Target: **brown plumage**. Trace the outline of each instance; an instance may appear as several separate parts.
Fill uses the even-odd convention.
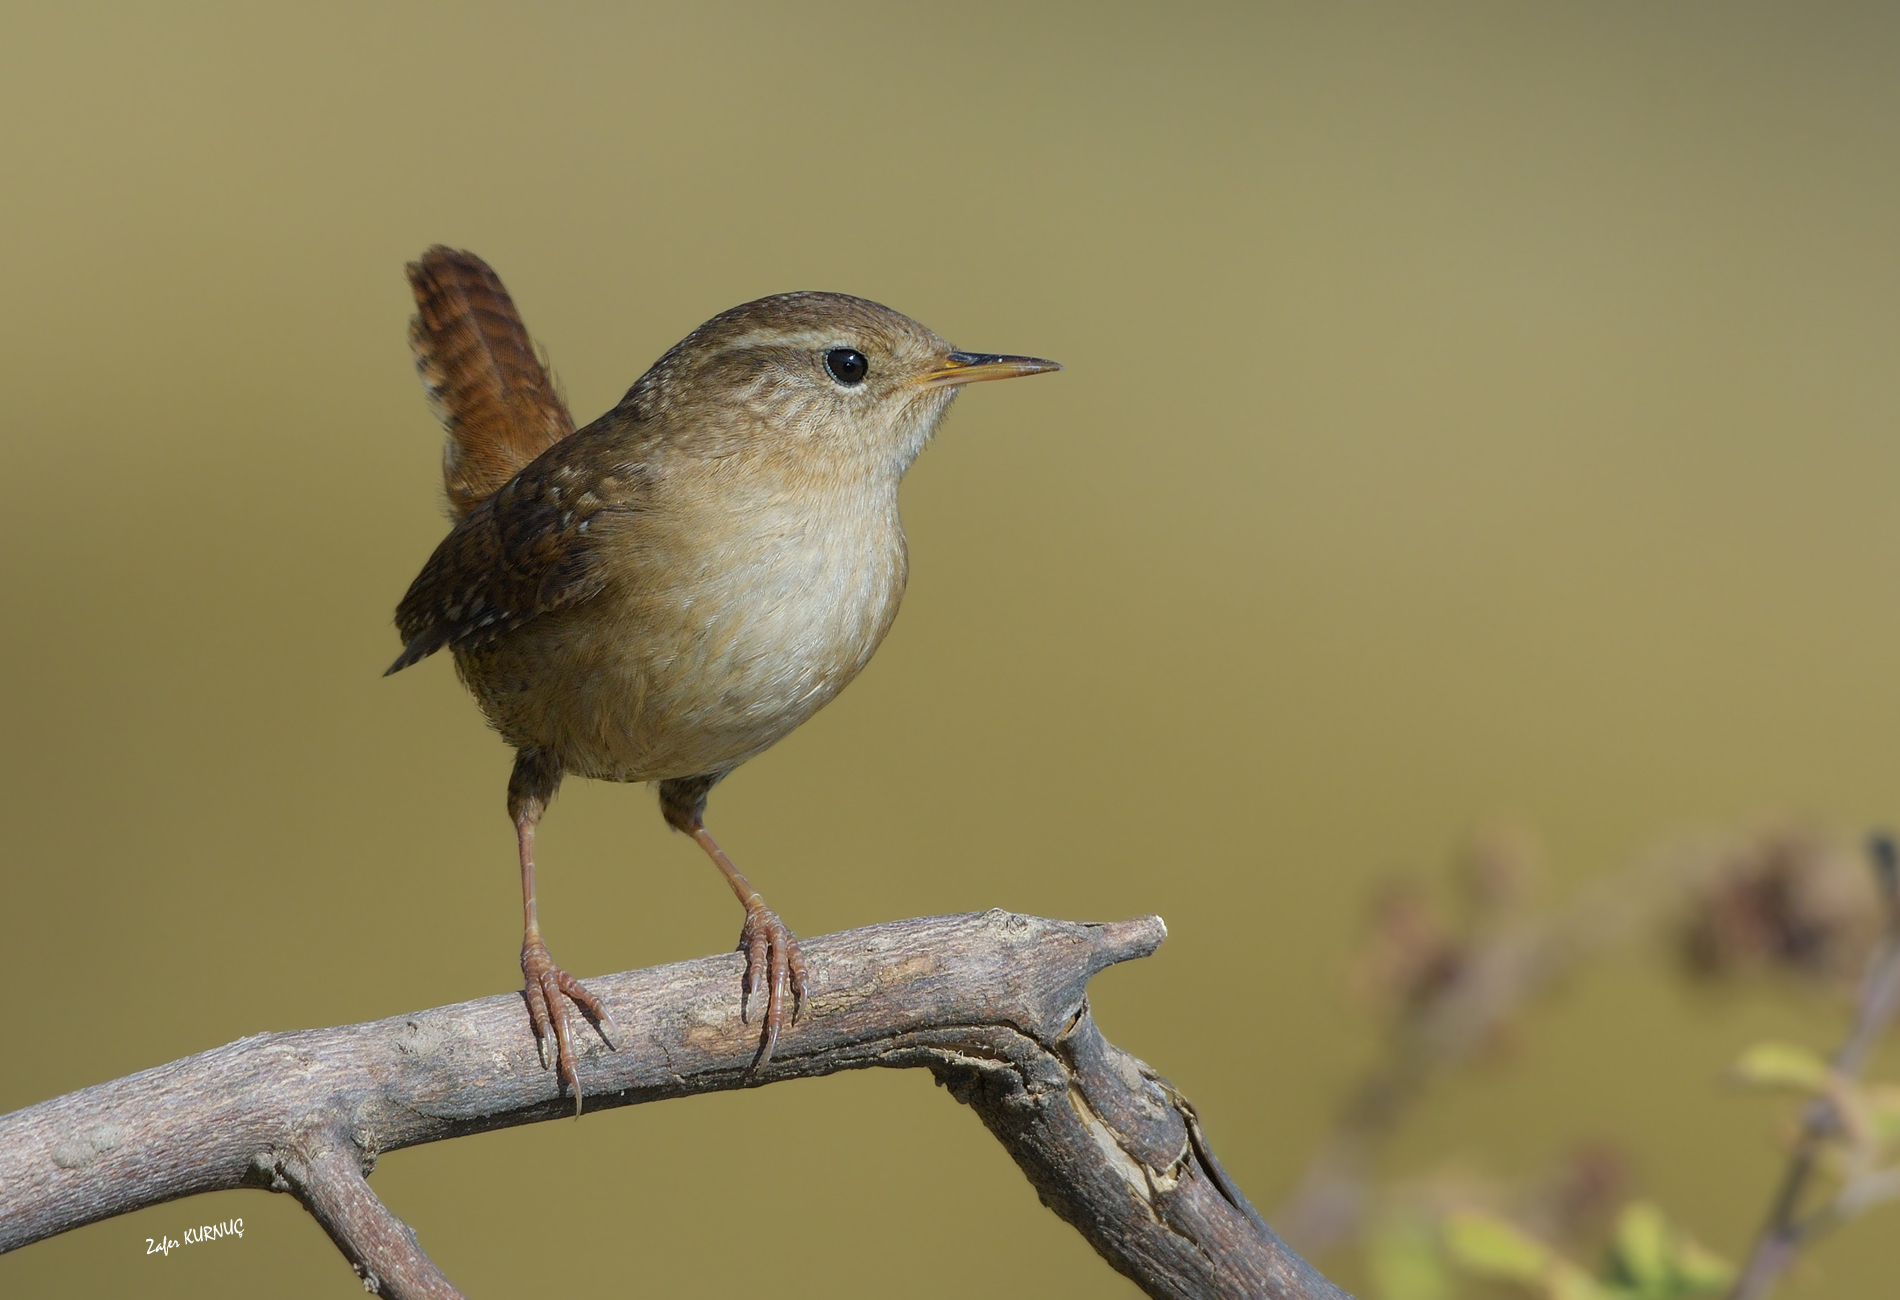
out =
[[[896,615],[908,568],[896,488],[962,384],[1059,368],[1039,359],[958,352],[921,325],[877,304],[839,294],[787,293],[735,307],[705,323],[659,359],[614,408],[585,428],[535,447],[565,413],[497,277],[474,256],[433,249],[410,273],[421,309],[411,333],[451,437],[444,471],[458,519],[400,603],[396,621],[405,644],[392,673],[446,646],[490,722],[518,752],[508,794],[523,874],[526,995],[536,1036],[580,1101],[566,999],[580,1003],[611,1041],[613,1020],[592,996],[551,962],[540,936],[534,900],[533,831],[564,775],[658,783],[663,816],[702,845],[746,908],[741,1011],[756,993],[767,995],[758,1059],[768,1059],[782,1030],[788,988],[794,1019],[808,982],[795,939],[704,829],[706,795],[720,779],[809,718],[863,669]]]
[[[411,347],[430,402],[449,435],[444,451],[444,480],[451,520],[459,520],[543,451],[575,430],[566,404],[497,274],[478,256],[437,245],[405,268],[419,308],[410,328]]]

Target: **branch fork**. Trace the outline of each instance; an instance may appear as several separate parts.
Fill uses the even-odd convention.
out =
[[[1345,1295],[1282,1244],[1219,1166],[1192,1106],[1154,1070],[1106,1041],[1090,1016],[1086,985],[1104,967],[1154,952],[1167,932],[1157,916],[1110,924],[1081,924],[994,911],[888,923],[804,941],[813,994],[770,1060],[753,1069],[757,1029],[743,1023],[734,989],[743,955],[729,954],[588,980],[589,987],[620,1014],[620,1051],[583,1034],[577,1060],[589,1111],[876,1066],[926,1068],[1004,1144],[1049,1207],[1078,1230],[1111,1265],[1156,1297],[1343,1300]],[[204,1191],[250,1186],[290,1192],[317,1218],[374,1294],[443,1300],[460,1295],[365,1181],[383,1151],[572,1114],[557,1075],[543,1069],[517,993],[345,1027],[263,1034],[0,1117],[0,1252],[113,1215]]]

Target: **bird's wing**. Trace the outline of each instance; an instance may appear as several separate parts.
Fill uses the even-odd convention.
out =
[[[601,468],[611,458],[587,454],[591,430],[569,444],[579,455],[554,454],[540,458],[468,513],[431,555],[398,607],[395,620],[406,647],[387,672],[396,672],[447,646],[477,647],[547,612],[583,601],[599,593],[605,582],[601,538],[618,516],[640,509],[648,483],[643,465],[619,463]]]
[[[405,268],[419,308],[410,327],[410,343],[430,402],[447,433],[443,469],[450,515],[458,522],[550,446],[573,433],[574,424],[557,385],[497,274],[477,255],[437,245]]]

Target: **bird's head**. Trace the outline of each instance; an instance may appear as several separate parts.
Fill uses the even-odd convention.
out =
[[[676,345],[635,385],[621,405],[642,420],[663,421],[669,442],[708,455],[750,454],[793,457],[842,469],[901,476],[929,439],[952,399],[966,384],[1059,370],[1058,363],[1031,357],[960,351],[917,322],[878,303],[837,293],[795,292],[758,299],[715,316]]]

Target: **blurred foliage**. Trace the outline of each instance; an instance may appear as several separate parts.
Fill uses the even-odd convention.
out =
[[[1534,838],[1495,830],[1474,839],[1442,896],[1415,879],[1387,882],[1372,900],[1367,939],[1347,972],[1354,1001],[1384,1024],[1385,1050],[1351,1095],[1280,1219],[1294,1244],[1313,1252],[1355,1244],[1381,1300],[1454,1300],[1467,1296],[1533,1296],[1556,1300],[1684,1300],[1704,1296],[1765,1297],[1800,1247],[1880,1202],[1900,1195],[1900,1084],[1861,1081],[1859,1070],[1900,1003],[1900,904],[1891,842],[1878,836],[1869,845],[1874,871],[1842,838],[1810,825],[1783,824],[1661,852],[1557,905],[1536,906],[1543,867]],[[1497,1049],[1560,978],[1636,936],[1659,938],[1676,957],[1672,968],[1698,983],[1726,983],[1747,997],[1789,981],[1854,1007],[1854,1028],[1833,1057],[1791,1042],[1763,1041],[1744,1049],[1728,1074],[1737,1085],[1793,1093],[1803,1109],[1782,1134],[1790,1159],[1780,1189],[1763,1188],[1767,1219],[1745,1269],[1700,1243],[1675,1217],[1633,1191],[1632,1156],[1602,1143],[1578,1147],[1544,1175],[1513,1182],[1447,1164],[1422,1177],[1384,1177],[1381,1155],[1416,1103],[1443,1076]]]
[[[1382,1300],[1444,1300],[1456,1294],[1459,1276],[1495,1281],[1550,1300],[1683,1300],[1720,1294],[1736,1280],[1735,1267],[1668,1222],[1659,1208],[1639,1199],[1624,1205],[1599,1269],[1593,1272],[1500,1214],[1477,1208],[1455,1209],[1434,1226],[1401,1215],[1377,1224],[1367,1242]]]

